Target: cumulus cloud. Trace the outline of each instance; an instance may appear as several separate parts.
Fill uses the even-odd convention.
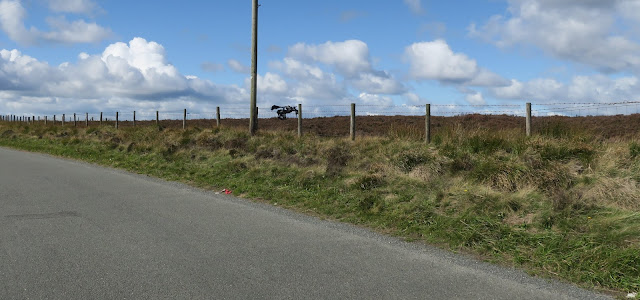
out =
[[[283,73],[291,82],[289,89],[289,98],[296,99],[301,102],[305,102],[309,100],[333,101],[340,100],[347,96],[347,90],[345,84],[340,82],[336,75],[324,71],[317,66],[310,65],[292,58],[285,58],[283,61],[270,63],[271,67]]]
[[[424,12],[424,10],[422,6],[421,0],[403,0],[404,2],[410,9],[414,14],[423,14]]]
[[[532,100],[542,103],[557,102],[598,102],[602,103],[611,102],[634,101],[640,100],[640,82],[638,78],[634,76],[623,77],[619,78],[612,78],[602,75],[593,75],[589,76],[576,76],[567,84],[559,82],[555,79],[545,78],[534,79],[526,82],[521,82],[513,79],[511,85],[504,87],[499,87],[490,89],[490,93],[497,98],[503,99]]]
[[[393,101],[390,97],[377,95],[374,94],[362,93],[358,96],[359,103],[364,105],[379,106],[387,107],[393,105]]]
[[[58,66],[53,66],[24,54],[17,50],[0,50],[0,89],[3,90],[0,104],[6,111],[31,109],[48,112],[81,107],[88,109],[93,106],[93,111],[105,109],[105,107],[120,105],[115,109],[123,109],[127,107],[153,106],[158,108],[175,102],[184,107],[198,103],[199,107],[223,103],[235,103],[243,101],[249,96],[246,89],[234,86],[218,84],[192,76],[184,76],[172,65],[168,63],[164,47],[157,43],[134,37],[129,43],[115,43],[108,46],[101,54],[91,55],[84,53],[78,54],[78,61],[74,63],[64,63]],[[267,76],[267,82],[276,87],[277,80]]]
[[[62,44],[85,43],[95,43],[107,39],[113,35],[111,30],[100,26],[95,23],[88,23],[83,20],[78,20],[70,22],[63,17],[49,18],[46,20],[52,31],[44,32],[32,26],[28,30],[23,22],[26,17],[26,11],[19,0],[2,0],[0,3],[0,9],[3,13],[0,16],[0,28],[13,40],[21,44],[28,45],[33,45],[41,43],[57,43]]]
[[[604,72],[640,71],[640,45],[632,38],[625,34],[625,29],[633,26],[624,27],[625,23],[618,20],[631,20],[640,21],[640,5],[638,1],[619,0],[605,1],[588,1],[566,0],[561,1],[545,0],[509,0],[508,15],[495,15],[479,28],[473,23],[468,29],[472,36],[481,37],[503,48],[521,45],[536,47],[555,57],[572,61],[590,66]]]
[[[367,72],[371,70],[371,66],[369,50],[367,44],[358,40],[349,40],[342,42],[328,42],[318,45],[309,45],[302,43],[294,44],[289,50],[288,56],[294,58],[304,61],[320,62],[334,67],[337,71],[346,76],[356,76],[362,72]]]
[[[401,94],[406,91],[406,87],[387,72],[383,71],[375,70],[372,65],[369,49],[367,44],[358,40],[348,40],[343,42],[328,42],[318,45],[309,45],[302,43],[296,44],[289,48],[287,60],[286,58],[284,63],[296,61],[300,63],[317,64],[325,65],[333,69],[345,79],[346,83],[362,92],[372,94]],[[313,71],[317,73],[321,70],[318,66]]]
[[[461,53],[454,53],[447,43],[443,40],[439,39],[434,41],[415,43],[407,47],[404,54],[405,58],[410,65],[409,74],[410,78],[417,80],[436,80],[449,83],[462,84],[474,86],[497,86],[509,84],[502,77],[487,70],[480,68],[475,60]]]
[[[403,84],[396,80],[389,74],[383,71],[363,73],[356,78],[349,80],[349,83],[354,87],[360,90],[368,93],[379,94],[397,95],[405,93],[407,89]]]
[[[486,103],[482,94],[483,93],[477,92],[476,93],[472,93],[467,95],[465,98],[465,100],[469,103],[473,105],[481,105],[486,104]]]

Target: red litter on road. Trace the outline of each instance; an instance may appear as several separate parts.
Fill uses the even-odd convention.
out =
[[[232,191],[227,189],[224,189],[220,192],[225,194],[229,195],[227,194],[232,194]]]

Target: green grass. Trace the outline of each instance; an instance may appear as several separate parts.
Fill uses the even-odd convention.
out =
[[[353,142],[346,139],[305,136],[299,139],[291,132],[261,132],[251,139],[245,131],[229,128],[176,130],[151,127],[124,128],[117,131],[110,127],[76,128],[0,123],[0,145],[88,161],[215,190],[230,189],[242,197],[270,202],[323,217],[366,226],[378,231],[475,255],[486,260],[519,267],[539,276],[559,278],[585,287],[623,293],[640,291],[640,153],[637,141],[608,141],[580,134],[571,134],[570,128],[549,128],[546,134],[527,139],[514,131],[493,132],[450,128],[435,136],[433,145],[427,146],[417,138],[402,132],[379,137],[360,138]]]

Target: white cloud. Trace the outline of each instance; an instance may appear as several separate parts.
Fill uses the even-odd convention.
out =
[[[83,20],[77,20],[69,23],[65,18],[60,17],[58,18],[48,18],[47,22],[54,31],[40,33],[41,39],[55,43],[63,43],[67,44],[72,43],[92,43],[101,41],[109,38],[113,35],[111,31],[100,26],[95,23],[87,23]]]
[[[403,84],[393,78],[392,76],[385,72],[372,72],[370,73],[362,73],[356,78],[349,80],[349,83],[354,87],[362,91],[367,93],[378,94],[391,94],[396,95],[405,93],[407,89]]]
[[[492,16],[480,29],[473,24],[469,27],[470,35],[484,38],[500,47],[511,47],[521,45],[538,47],[552,56],[584,64],[605,72],[631,71],[640,73],[640,45],[625,33],[625,23],[617,20],[626,19],[640,21],[640,5],[638,1],[619,0],[605,1],[586,1],[566,0],[562,1],[542,0],[509,0],[509,14]],[[627,28],[634,28],[633,24]]]
[[[472,86],[495,86],[508,85],[507,81],[498,75],[479,67],[476,61],[461,53],[454,53],[447,43],[443,40],[439,39],[434,41],[415,43],[407,47],[404,54],[405,58],[410,65],[409,74],[410,78],[417,80],[435,80],[450,83],[462,84]]]
[[[100,111],[110,107],[117,109],[124,109],[130,107],[153,107],[157,108],[178,106],[185,107],[196,107],[203,110],[214,108],[222,103],[237,103],[245,101],[249,96],[246,89],[230,85],[220,85],[192,76],[184,76],[172,65],[167,62],[166,53],[162,45],[139,38],[135,38],[128,43],[116,43],[107,47],[102,54],[94,55],[79,53],[77,62],[51,66],[16,50],[0,50],[0,89],[2,93],[0,100],[0,107],[7,111],[26,110],[46,112],[62,111],[66,109],[80,109],[87,111]],[[263,84],[275,91],[284,90],[277,76],[266,75]]]
[[[521,82],[513,79],[511,86],[490,89],[490,93],[497,98],[502,99],[533,100],[540,103],[559,102],[598,102],[602,103],[611,102],[634,101],[640,100],[640,82],[638,78],[634,76],[616,78],[612,78],[602,75],[593,75],[591,76],[576,76],[567,84],[562,83],[553,79],[545,78],[536,79],[526,82]]]
[[[46,20],[52,31],[47,32],[43,32],[33,26],[27,29],[24,23],[26,16],[26,11],[19,0],[2,0],[0,3],[0,28],[13,40],[21,44],[28,45],[33,45],[45,42],[65,44],[82,43],[95,43],[107,39],[113,35],[111,30],[102,27],[94,23],[88,23],[83,20],[76,20],[72,22],[67,21],[64,17],[50,18]]]
[[[233,71],[244,74],[249,74],[250,72],[250,67],[244,65],[238,61],[234,59],[229,59],[231,60],[228,60],[227,64]]]
[[[392,105],[393,105],[393,101],[390,97],[377,95],[374,94],[362,93],[358,96],[359,103],[363,105],[377,106],[388,107]]]
[[[272,73],[268,72],[263,76],[259,75],[257,85],[259,94],[267,94],[280,96],[284,95],[288,92],[289,88],[287,82],[281,77],[277,74]]]
[[[270,67],[284,74],[287,79],[288,93],[285,95],[277,95],[293,99],[303,103],[310,101],[335,101],[347,97],[347,91],[344,83],[339,82],[335,75],[324,71],[321,68],[307,64],[292,58],[286,58],[280,61],[270,63]]]
[[[424,10],[422,6],[421,0],[403,0],[404,2],[410,9],[414,14],[418,14],[419,15],[424,13]]]
[[[299,43],[289,48],[289,52],[288,56],[305,61],[320,62],[332,66],[341,74],[348,77],[356,76],[362,72],[369,72],[372,68],[369,55],[369,50],[367,44],[358,40],[348,40],[343,42],[332,42],[330,41],[320,45],[308,45],[303,43]]]
[[[50,9],[55,12],[61,12],[83,14],[90,14],[100,8],[94,1],[88,0],[48,0]]]
[[[415,43],[405,49],[405,55],[408,59],[410,63],[409,75],[414,79],[426,79],[463,82],[471,80],[479,71],[476,61],[463,54],[453,52],[444,40],[436,40],[432,42]]]
[[[481,105],[486,104],[486,103],[483,97],[482,93],[478,92],[474,93],[472,93],[467,95],[465,98],[465,100],[469,103],[473,105]]]

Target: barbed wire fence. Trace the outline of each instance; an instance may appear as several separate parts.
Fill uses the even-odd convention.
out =
[[[524,128],[527,135],[531,135],[533,127],[543,125],[544,120],[550,120],[546,117],[569,117],[586,118],[596,116],[621,116],[640,115],[640,101],[625,101],[608,103],[572,102],[547,102],[533,105],[503,104],[436,104],[414,105],[373,104],[319,105],[298,105],[299,112],[285,120],[278,120],[276,113],[271,107],[257,107],[259,127],[270,129],[298,130],[298,134],[311,131],[322,136],[349,136],[355,140],[356,131],[361,134],[371,134],[383,127],[387,129],[391,126],[404,126],[397,122],[406,122],[405,126],[412,126],[423,134],[426,141],[430,142],[430,132],[433,120],[443,120],[474,116],[498,116],[515,118],[520,125],[515,126]],[[250,113],[249,107],[230,106],[226,107],[216,107],[216,111],[204,110],[191,112],[186,109],[178,110],[108,111],[39,116],[32,114],[1,114],[0,121],[4,122],[43,123],[48,125],[83,126],[109,125],[117,128],[155,124],[159,126],[185,128],[189,126],[205,127],[226,125],[239,127],[249,125],[245,123]],[[371,117],[361,119],[371,121],[359,127],[355,117]],[[468,126],[474,126],[474,120],[468,120]],[[302,123],[311,123],[305,127]]]

